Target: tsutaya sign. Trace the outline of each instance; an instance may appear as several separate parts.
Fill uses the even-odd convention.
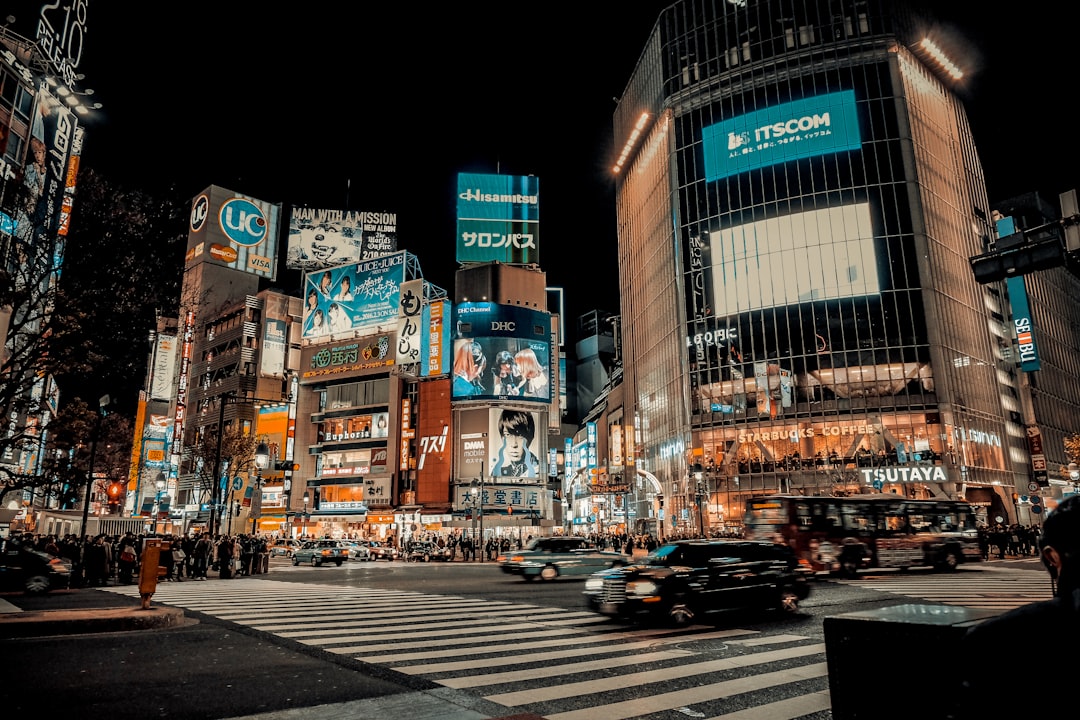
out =
[[[871,484],[875,482],[898,482],[902,483],[913,482],[944,482],[948,481],[947,475],[943,466],[936,465],[932,466],[898,466],[861,469],[864,484]]]

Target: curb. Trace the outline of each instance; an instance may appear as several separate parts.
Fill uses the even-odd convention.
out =
[[[55,635],[147,630],[175,627],[187,622],[182,609],[154,605],[148,610],[135,607],[100,608],[80,610],[28,611],[0,615],[0,639],[8,639]]]

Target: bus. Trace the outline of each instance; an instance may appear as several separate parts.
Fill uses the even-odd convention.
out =
[[[832,497],[777,495],[751,498],[745,501],[744,532],[746,539],[770,540],[790,546],[804,564],[815,570],[854,578],[859,569],[929,567],[951,572],[962,563],[982,560],[974,508],[966,502],[950,500],[916,500],[889,493]]]

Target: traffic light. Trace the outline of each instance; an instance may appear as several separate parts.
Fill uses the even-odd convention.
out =
[[[237,502],[234,502],[234,516],[240,516],[241,504],[239,501],[235,501]]]
[[[124,487],[122,483],[114,482],[107,487],[107,494],[108,504],[113,511],[118,510],[119,506],[121,505],[124,494]]]
[[[274,470],[285,471],[299,471],[299,464],[292,461],[279,461],[274,464]]]

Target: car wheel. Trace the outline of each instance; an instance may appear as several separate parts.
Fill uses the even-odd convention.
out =
[[[536,575],[532,574],[528,574],[522,573],[522,576],[524,580],[528,582],[532,582],[536,577]]]
[[[317,567],[321,566],[321,562],[316,558],[313,557],[311,560],[311,566],[313,567]]]
[[[298,566],[300,562],[299,559],[294,556],[292,559],[292,563],[294,566]]]
[[[336,566],[340,567],[341,565],[342,567],[343,562],[342,560],[339,560],[335,561]]]
[[[798,596],[794,592],[788,591],[783,591],[780,596],[778,605],[779,609],[786,613],[793,614],[798,612],[799,600]]]
[[[693,622],[695,615],[692,609],[684,603],[676,603],[669,608],[668,615],[669,621],[673,626],[682,627],[690,624]]]
[[[946,552],[939,565],[939,568],[944,571],[952,572],[957,570],[961,560],[955,550],[951,550]]]
[[[26,578],[24,585],[24,589],[27,594],[42,594],[48,592],[51,586],[48,576],[41,574],[33,574]]]
[[[557,578],[559,574],[558,569],[552,565],[548,565],[541,569],[540,576],[545,581],[553,580]]]

